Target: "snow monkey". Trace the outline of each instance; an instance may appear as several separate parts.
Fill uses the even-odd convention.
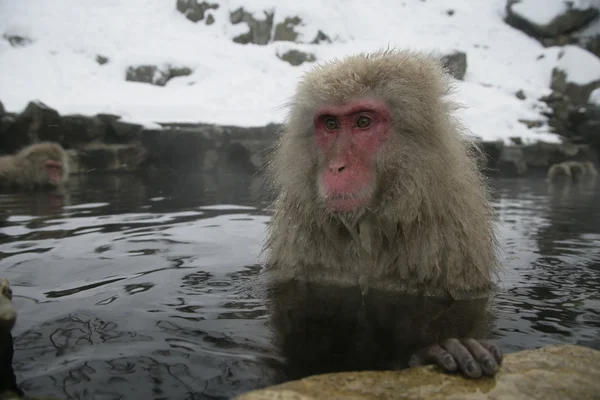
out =
[[[13,339],[11,331],[15,324],[16,320],[16,312],[12,303],[12,292],[8,280],[0,277],[0,394],[6,391],[9,391],[22,396],[23,392],[18,388],[12,364],[14,351],[13,344]]]
[[[488,185],[478,167],[481,151],[463,135],[466,130],[453,116],[455,106],[450,97],[451,79],[433,56],[410,50],[386,50],[368,54],[360,54],[319,65],[305,74],[289,104],[289,112],[269,159],[266,175],[275,193],[274,211],[265,245],[268,256],[265,271],[274,285],[291,281],[359,288],[366,297],[370,289],[458,300],[488,298],[494,286],[493,280],[500,267],[496,252],[495,214]],[[503,355],[487,340],[466,338],[461,331],[454,336],[441,337],[414,353],[410,365],[432,363],[449,372],[458,371],[473,378],[496,374]]]
[[[64,150],[59,144],[51,142],[40,142],[23,148],[18,152],[12,155],[0,156],[0,186],[31,188],[40,187],[55,187],[65,183],[68,178],[69,172],[69,165],[67,156]]]

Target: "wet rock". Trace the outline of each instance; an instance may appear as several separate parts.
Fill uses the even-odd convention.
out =
[[[97,55],[95,60],[99,65],[103,65],[109,62],[109,58],[101,55]]]
[[[125,122],[120,120],[120,116],[109,114],[99,114],[95,117],[103,128],[103,133],[104,141],[108,143],[117,143],[125,144],[140,139],[143,130],[143,126],[138,124]]]
[[[293,66],[298,66],[305,62],[312,62],[316,61],[316,57],[312,54],[303,52],[296,50],[289,50],[283,54],[277,56],[282,60],[287,62]]]
[[[4,34],[3,37],[6,41],[7,40],[12,47],[22,47],[27,45],[33,42],[31,39],[24,36],[13,34]]]
[[[126,80],[136,82],[148,83],[159,86],[165,86],[169,80],[178,77],[191,75],[193,71],[189,68],[185,67],[178,67],[167,64],[160,67],[153,65],[129,66],[126,72]]]
[[[20,148],[38,141],[48,141],[61,142],[64,138],[61,119],[57,111],[39,101],[34,101],[29,103],[23,112],[17,115],[12,124],[3,117],[3,126],[7,125],[3,130],[0,144],[3,151],[9,153],[15,152]]]
[[[199,2],[196,0],[177,0],[177,5],[176,3],[177,10],[185,15],[187,19],[195,23],[204,19],[207,11],[213,9],[218,9],[219,5],[215,3],[203,2]],[[214,16],[213,21],[214,23]]]
[[[63,141],[62,145],[66,148],[77,148],[94,141],[104,139],[105,128],[97,118],[92,118],[81,115],[68,115],[62,117]]]
[[[479,145],[483,153],[485,159],[481,161],[480,166],[485,172],[490,173],[495,173],[497,169],[497,163],[500,157],[500,155],[504,146],[504,142],[501,140],[496,141],[480,141]]]
[[[255,19],[253,15],[247,12],[241,6],[240,8],[230,13],[230,22],[233,24],[246,23],[249,29],[247,32],[234,38],[233,41],[242,44],[248,44],[250,43],[260,45],[267,45],[271,39],[271,35],[273,24],[274,13],[270,12],[264,11],[265,19],[261,20]]]
[[[296,16],[297,17],[287,18],[282,22],[276,25],[273,37],[273,41],[296,41],[298,34],[295,30],[296,27],[301,24],[302,20]]]
[[[561,400],[566,398],[577,399],[595,399],[600,391],[600,351],[574,345],[556,345],[533,350],[528,350],[506,355],[498,375],[493,379],[483,379],[471,380],[452,374],[441,373],[435,366],[419,367],[397,371],[374,371],[333,373],[314,376],[250,392],[236,397],[237,400],[307,400],[328,398],[363,399],[387,398],[392,399],[495,399],[499,398]]]
[[[497,161],[496,169],[499,175],[506,177],[519,177],[524,175],[527,171],[527,166],[522,148],[515,146],[504,146]]]
[[[328,35],[327,35],[320,30],[319,30],[311,43],[314,44],[320,44],[321,42],[330,43],[332,42]]]
[[[462,80],[466,74],[467,66],[467,55],[463,52],[457,51],[450,54],[442,56],[441,59],[442,64],[446,71],[457,79]]]
[[[92,143],[72,154],[74,163],[78,168],[71,173],[117,172],[134,172],[138,170],[140,165],[145,161],[146,154],[142,146],[138,144],[129,144],[131,145],[118,144]]]
[[[582,6],[578,7],[573,1],[561,0],[549,0],[549,7],[556,7],[558,2],[562,10],[556,13],[553,17],[547,18],[539,18],[540,13],[534,8],[538,3],[534,0],[508,0],[506,8],[506,23],[536,38],[547,38],[555,37],[569,33],[583,28],[596,18],[599,14],[599,10],[591,5],[586,3]]]

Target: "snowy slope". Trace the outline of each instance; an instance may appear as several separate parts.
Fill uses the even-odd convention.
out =
[[[292,48],[314,53],[319,60],[388,47],[408,47],[443,53],[457,49],[468,53],[468,67],[464,82],[459,82],[457,97],[465,107],[459,114],[474,134],[488,140],[521,137],[526,140],[559,140],[544,127],[530,131],[519,119],[546,119],[539,114],[545,107],[535,99],[549,93],[551,69],[558,64],[557,49],[544,49],[538,42],[503,22],[505,0],[323,0],[215,0],[221,7],[213,12],[216,22],[209,26],[202,21],[194,25],[175,9],[176,0],[19,0],[0,2],[0,32],[30,37],[33,43],[23,47],[12,48],[6,40],[0,40],[0,99],[9,111],[21,111],[31,99],[39,99],[64,114],[75,113],[92,114],[103,112],[121,114],[126,120],[149,124],[160,121],[197,122],[250,126],[282,121],[285,110],[280,107],[292,93],[295,81],[310,64],[294,67],[278,59],[276,53]],[[333,39],[334,43],[317,45],[277,42],[264,46],[235,44],[232,38],[246,31],[245,24],[231,25],[228,13],[241,6],[261,19],[263,9],[275,9],[275,25],[288,17],[299,16],[306,24],[300,28],[301,40],[309,42],[320,29]],[[144,63],[158,64],[170,63],[194,69],[193,75],[173,79],[163,87],[125,81],[126,67]],[[94,60],[99,53],[111,59],[108,64],[100,65]],[[527,100],[519,100],[514,94],[523,89]]]

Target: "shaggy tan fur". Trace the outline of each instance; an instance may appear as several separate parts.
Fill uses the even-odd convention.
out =
[[[548,169],[547,180],[551,182],[557,181],[561,178],[563,178],[567,181],[576,181],[581,179],[590,177],[592,178],[597,176],[597,170],[593,162],[564,161],[566,162],[554,164]]]
[[[371,54],[360,54],[320,65],[308,72],[298,84],[284,128],[269,160],[268,176],[277,197],[265,247],[268,252],[267,270],[273,273],[275,280],[295,279],[401,290],[429,295],[468,298],[485,296],[493,286],[493,278],[499,267],[494,226],[495,216],[486,182],[478,168],[479,149],[462,134],[467,130],[451,115],[457,106],[446,96],[451,92],[450,80],[435,57],[412,51],[387,50]],[[393,134],[376,157],[377,183],[372,207],[353,214],[334,214],[326,210],[317,188],[317,175],[322,163],[315,142],[313,120],[315,110],[322,104],[342,103],[364,96],[374,97],[385,101],[392,113],[391,129]]]
[[[61,162],[63,166],[62,177],[59,184],[63,184],[68,180],[69,170],[68,158],[65,151],[59,144],[50,142],[41,142],[25,147],[15,154],[0,157],[0,186],[9,187],[19,187],[30,188],[44,186],[57,186],[49,180],[45,164],[49,160]]]

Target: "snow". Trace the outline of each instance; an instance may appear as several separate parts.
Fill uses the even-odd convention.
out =
[[[544,26],[549,24],[557,17],[563,14],[570,9],[575,9],[582,10],[590,8],[591,4],[590,0],[521,0],[520,2],[513,5],[511,9],[513,13],[534,24],[540,26]]]
[[[0,40],[0,99],[8,111],[19,112],[32,100],[38,99],[63,114],[81,114],[112,113],[121,115],[124,120],[155,127],[157,122],[198,122],[246,126],[259,126],[283,120],[286,111],[282,106],[292,95],[296,81],[311,64],[293,67],[276,56],[290,49],[311,52],[321,61],[364,51],[373,51],[387,47],[419,49],[444,54],[457,50],[468,53],[468,67],[464,82],[457,81],[456,99],[464,106],[456,114],[473,133],[485,140],[505,140],[519,136],[526,142],[541,140],[559,142],[547,125],[531,130],[518,120],[548,120],[541,114],[547,107],[537,99],[548,94],[552,68],[559,64],[582,71],[589,61],[571,63],[571,56],[558,60],[556,48],[545,48],[538,42],[503,22],[506,0],[402,0],[372,0],[367,8],[362,0],[300,1],[292,0],[214,0],[220,8],[208,11],[215,17],[215,24],[193,23],[175,9],[175,1],[157,0],[56,0],[49,2],[34,0],[0,1],[0,34],[20,35],[33,39],[31,44],[12,48],[6,40]],[[275,42],[265,46],[236,44],[231,39],[247,30],[246,24],[231,25],[228,14],[241,6],[261,19],[265,10],[274,12],[274,25],[289,17],[299,16],[305,24],[296,29],[305,43]],[[143,64],[185,66],[195,71],[189,76],[174,78],[163,87],[124,81],[127,67]],[[309,44],[320,29],[327,34],[334,43]],[[109,63],[100,66],[95,60],[97,55],[108,57]],[[521,89],[527,98],[520,101],[514,94]]]

